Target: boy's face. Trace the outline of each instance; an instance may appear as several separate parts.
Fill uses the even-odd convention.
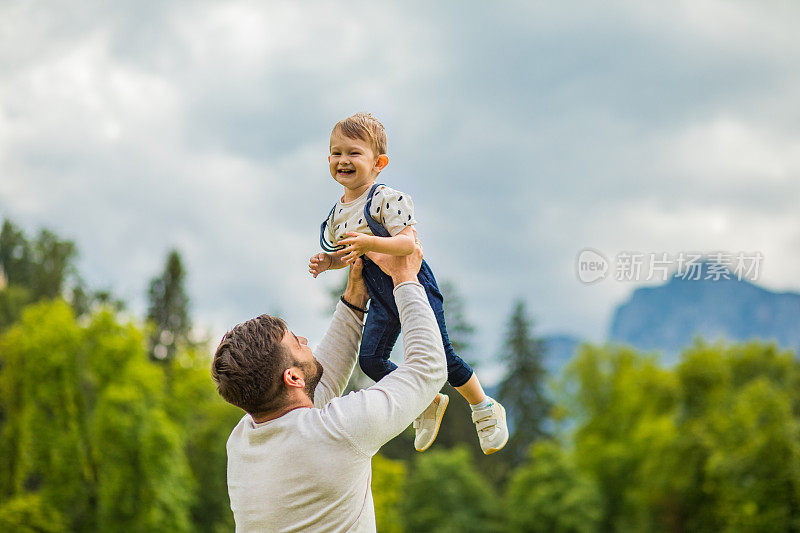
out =
[[[382,159],[388,160],[385,155],[381,159],[373,151],[369,143],[361,139],[353,139],[345,136],[338,131],[334,131],[331,136],[329,161],[331,174],[333,178],[347,189],[352,190],[362,190],[374,183],[376,177],[385,165]]]

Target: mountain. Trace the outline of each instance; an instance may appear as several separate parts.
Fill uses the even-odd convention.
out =
[[[639,349],[661,351],[667,356],[665,360],[670,361],[697,336],[712,341],[720,339],[739,341],[758,339],[776,342],[779,346],[797,351],[800,347],[800,294],[793,292],[773,292],[745,280],[739,280],[731,274],[730,278],[692,280],[674,276],[665,285],[635,289],[630,299],[616,308],[611,325],[610,341],[631,344]]]

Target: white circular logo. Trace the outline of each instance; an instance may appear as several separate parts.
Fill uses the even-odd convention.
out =
[[[589,248],[585,248],[579,252],[576,261],[577,276],[582,283],[589,284],[597,282],[603,279],[607,276],[609,268],[609,261],[599,252]]]

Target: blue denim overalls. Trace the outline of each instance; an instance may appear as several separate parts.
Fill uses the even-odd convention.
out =
[[[359,352],[359,363],[364,373],[376,382],[395,369],[396,365],[389,360],[390,353],[401,330],[398,310],[393,295],[394,285],[392,279],[366,256],[361,256],[364,264],[362,274],[370,296],[370,303]],[[451,345],[446,328],[443,306],[443,297],[438,287],[434,275],[427,263],[424,259],[417,278],[425,291],[439,326],[446,356],[449,382],[452,386],[457,387],[465,384],[473,374],[472,368],[456,354]],[[373,234],[379,237],[390,237],[389,232],[371,216],[370,210],[377,188],[384,184],[374,184],[370,190],[364,210],[364,216]],[[320,234],[320,244],[325,252],[332,252],[344,247],[335,247],[326,240],[327,223],[336,206],[321,225]]]

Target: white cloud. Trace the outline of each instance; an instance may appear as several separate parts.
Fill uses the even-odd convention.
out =
[[[800,173],[800,133],[793,137],[788,137],[782,133],[763,129],[760,124],[749,124],[734,117],[722,116],[700,124],[692,124],[675,139],[671,141],[664,154],[664,162],[670,161],[675,172],[686,179],[705,182],[716,187],[756,186],[763,187],[791,187]]]
[[[542,331],[566,331],[602,339],[611,310],[633,287],[609,282],[586,288],[575,279],[573,258],[582,247],[591,246],[611,255],[628,248],[669,252],[689,248],[760,249],[767,258],[764,283],[776,288],[798,288],[790,265],[797,263],[798,142],[796,96],[800,83],[795,67],[800,45],[794,29],[799,9],[791,4],[707,1],[672,4],[504,4],[356,3],[349,7],[327,2],[203,1],[181,6],[156,2],[96,2],[79,11],[41,1],[0,5],[0,210],[31,229],[45,225],[78,241],[89,281],[112,286],[141,310],[147,280],[159,271],[167,249],[176,244],[185,254],[196,318],[218,332],[255,314],[280,308],[295,327],[313,339],[323,333],[326,280],[311,280],[304,265],[316,248],[318,223],[338,195],[325,166],[328,132],[335,121],[356,110],[373,110],[388,128],[391,163],[384,178],[414,194],[427,252],[439,278],[457,282],[479,327],[477,354],[494,355],[512,299],[526,297]]]

